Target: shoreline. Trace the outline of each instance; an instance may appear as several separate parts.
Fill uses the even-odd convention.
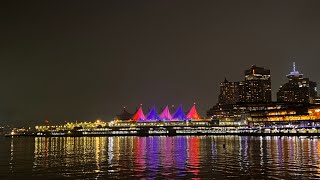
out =
[[[185,133],[183,134],[123,134],[119,135],[109,134],[97,134],[83,135],[77,134],[79,135],[74,134],[66,135],[45,135],[27,134],[23,134],[11,135],[7,134],[2,137],[4,137],[8,138],[21,137],[113,137],[134,136],[142,137],[163,136],[284,136],[291,137],[298,136],[296,137],[305,136],[318,136],[320,139],[320,133]]]

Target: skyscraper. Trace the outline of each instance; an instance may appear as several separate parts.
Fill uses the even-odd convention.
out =
[[[239,82],[229,82],[226,78],[223,83],[222,81],[220,84],[219,105],[228,104],[234,104],[238,102],[239,100]]]
[[[280,87],[278,92],[277,93],[277,101],[282,102],[296,102],[309,103],[313,104],[317,98],[317,95],[316,82],[310,81],[309,78],[305,78],[302,76],[304,75],[299,73],[296,69],[295,63],[293,63],[293,71],[288,74],[287,76],[289,80],[289,82]]]
[[[262,67],[258,67],[254,65],[248,70],[245,70],[245,81],[239,83],[239,90],[240,102],[270,102],[272,101],[271,96],[271,79],[270,70]]]

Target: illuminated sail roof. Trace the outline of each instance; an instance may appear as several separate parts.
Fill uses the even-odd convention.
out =
[[[155,107],[153,107],[147,115],[146,118],[146,120],[160,120],[159,116],[157,114]]]
[[[169,106],[166,106],[162,113],[160,115],[160,119],[163,120],[171,120],[172,118],[170,111],[168,107]]]
[[[200,117],[197,112],[195,104],[194,104],[187,115],[187,119],[200,119]]]
[[[174,120],[186,120],[186,117],[184,113],[181,104],[180,106],[176,112],[174,114],[172,118]]]
[[[140,107],[137,112],[136,112],[132,118],[134,120],[145,120],[146,119],[142,109],[142,107]]]

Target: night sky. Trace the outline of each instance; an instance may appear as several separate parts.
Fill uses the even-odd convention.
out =
[[[320,85],[320,1],[258,1],[254,0],[250,1],[196,1],[150,0],[142,1],[132,0],[124,1],[120,0],[99,2],[87,1],[19,1],[1,1],[0,10],[0,125],[9,125],[18,126],[42,124],[46,118],[51,124],[62,123],[66,121],[88,121],[97,119],[110,120],[126,106],[128,111],[133,113],[142,102],[146,114],[148,107],[155,105],[159,109],[166,105],[183,105],[185,112],[196,102],[199,113],[204,116],[206,111],[216,103],[219,92],[219,83],[226,78],[231,81],[239,81],[244,79],[244,70],[250,68],[253,64],[271,69],[273,100],[280,85],[288,81],[285,76],[292,70],[292,61],[296,62],[298,70]]]

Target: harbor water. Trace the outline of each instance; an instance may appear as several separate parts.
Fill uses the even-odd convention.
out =
[[[120,136],[118,137],[22,137],[8,138],[0,137],[0,179],[69,179],[177,179],[295,179],[320,179],[320,140],[315,137],[285,137],[221,136],[158,136],[150,137]]]

